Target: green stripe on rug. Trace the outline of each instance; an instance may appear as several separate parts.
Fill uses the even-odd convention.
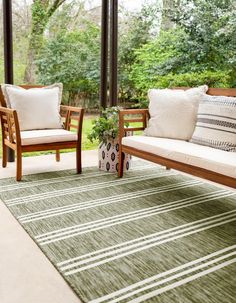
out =
[[[236,292],[235,282],[236,270],[236,192],[172,171],[168,171],[156,165],[140,161],[135,164],[133,169],[127,173],[123,179],[118,179],[116,175],[100,172],[95,168],[87,168],[82,175],[75,175],[73,170],[25,176],[23,182],[16,183],[13,178],[0,180],[0,197],[20,223],[62,275],[83,302],[159,302],[164,303],[181,302],[228,303],[235,302]]]

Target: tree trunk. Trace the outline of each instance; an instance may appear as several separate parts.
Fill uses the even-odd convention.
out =
[[[42,47],[42,43],[40,37],[41,35],[43,38],[43,33],[39,34],[33,27],[31,33],[30,38],[28,52],[24,78],[24,83],[32,84],[36,83],[35,70],[36,70],[35,61],[36,60],[40,50]]]
[[[51,1],[45,0],[34,0],[31,7],[32,15],[32,25],[29,43],[28,49],[27,60],[27,64],[25,69],[24,80],[25,83],[32,84],[36,83],[36,75],[35,71],[36,71],[35,61],[42,48],[43,42],[43,38],[44,32],[49,21],[51,17],[55,12],[66,0],[55,0]]]
[[[36,83],[35,78],[35,72],[34,57],[33,50],[31,50],[29,49],[27,57],[27,64],[25,69],[24,78],[24,83],[31,84]]]

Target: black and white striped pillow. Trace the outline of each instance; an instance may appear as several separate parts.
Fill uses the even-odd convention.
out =
[[[217,96],[204,95],[204,96],[199,106],[196,127],[190,142],[211,147],[225,151],[236,152],[236,98],[233,97]]]

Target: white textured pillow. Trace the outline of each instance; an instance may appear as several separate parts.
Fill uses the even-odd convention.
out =
[[[18,115],[19,123],[21,130],[52,129],[57,129],[62,128],[60,113],[60,107],[62,95],[62,90],[63,86],[61,83],[41,88],[24,89],[24,88],[17,86],[6,84],[1,85],[2,91],[4,95],[8,107],[16,110]]]
[[[149,136],[185,140],[190,140],[192,136],[196,124],[197,118],[198,107],[204,93],[206,93],[209,87],[205,85],[199,87],[186,90],[160,89],[153,89],[149,90],[148,94],[150,102],[149,107],[150,118],[148,127],[145,130],[145,135]]]
[[[193,143],[207,146],[226,151],[232,152],[236,152],[236,97],[216,96],[205,95],[199,106],[196,127],[193,135],[191,141]]]

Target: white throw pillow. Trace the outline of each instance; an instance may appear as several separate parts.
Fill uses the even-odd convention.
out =
[[[54,129],[58,129],[62,128],[62,125],[60,113],[60,106],[61,102],[63,85],[59,83],[53,85],[41,88],[24,89],[24,88],[17,86],[6,84],[1,85],[2,91],[6,101],[8,107],[16,110],[18,115],[20,130]]]
[[[190,140],[191,138],[196,124],[197,118],[198,107],[204,93],[206,93],[209,87],[205,85],[199,87],[186,90],[162,89],[153,89],[149,90],[148,94],[150,102],[149,107],[150,118],[148,126],[145,130],[145,135],[155,137],[172,138],[170,139]]]

